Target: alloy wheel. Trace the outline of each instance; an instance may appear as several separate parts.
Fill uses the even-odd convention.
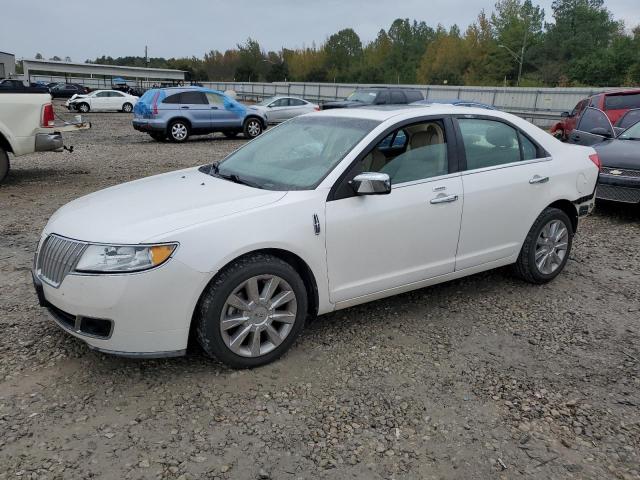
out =
[[[250,278],[238,285],[225,301],[220,318],[220,329],[224,343],[235,354],[245,357],[259,357],[272,351],[280,345],[291,332],[296,319],[297,307],[297,301],[295,293],[290,285],[283,279],[275,275],[258,275]]]
[[[562,264],[567,253],[569,236],[569,232],[567,226],[560,220],[555,219],[548,222],[542,229],[536,242],[535,259],[536,266],[542,274],[549,275],[555,272]]]
[[[181,123],[176,123],[172,125],[171,130],[171,134],[173,138],[179,141],[183,140],[187,137],[188,133],[187,126]]]
[[[251,121],[250,121],[247,127],[248,132],[251,137],[255,137],[258,136],[261,132],[261,127],[258,121],[254,120],[253,120]]]

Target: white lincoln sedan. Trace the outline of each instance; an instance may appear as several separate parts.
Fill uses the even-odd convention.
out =
[[[65,104],[69,110],[76,110],[85,113],[92,111],[121,111],[127,113],[132,112],[134,107],[139,99],[139,97],[115,90],[97,90],[85,95],[75,95],[68,100]]]
[[[154,176],[99,191],[69,203],[54,214],[44,230],[36,254],[33,275],[39,300],[60,327],[99,351],[128,356],[162,357],[184,354],[192,331],[204,350],[232,367],[252,367],[271,362],[290,348],[310,317],[506,265],[513,265],[516,274],[530,283],[545,283],[557,277],[568,260],[579,217],[591,212],[600,162],[592,148],[563,144],[528,122],[507,113],[464,107],[437,105],[332,110],[298,117],[266,132],[216,164]]]

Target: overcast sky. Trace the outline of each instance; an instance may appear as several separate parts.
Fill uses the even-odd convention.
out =
[[[494,0],[203,0],[111,0],[107,1],[67,0],[54,2],[49,0],[25,1],[4,1],[0,18],[0,51],[15,53],[18,58],[33,58],[38,51],[48,58],[57,55],[61,57],[69,56],[76,62],[103,56],[144,55],[144,47],[148,44],[150,57],[201,56],[212,48],[223,51],[251,37],[257,39],[264,50],[278,50],[284,46],[290,48],[322,43],[331,34],[343,28],[353,27],[364,42],[373,39],[381,28],[387,28],[395,18],[407,18],[427,21],[430,26],[457,24],[463,29],[474,20],[481,9],[492,11]],[[607,0],[606,4],[617,19],[623,19],[628,28],[640,24],[640,0]],[[545,8],[547,21],[551,18],[550,0],[533,0]]]

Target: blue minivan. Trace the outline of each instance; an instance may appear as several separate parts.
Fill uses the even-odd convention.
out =
[[[222,132],[230,139],[242,132],[246,138],[256,138],[267,126],[267,120],[261,112],[241,104],[232,98],[219,91],[198,87],[171,87],[173,88],[150,89],[140,98],[134,108],[133,126],[136,130],[147,133],[157,141],[168,139],[174,142],[185,142],[190,135],[208,134],[214,132]]]

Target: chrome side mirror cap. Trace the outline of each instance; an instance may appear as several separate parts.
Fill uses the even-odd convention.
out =
[[[373,172],[365,172],[356,176],[350,183],[355,193],[359,195],[372,195],[389,194],[391,191],[391,181],[389,175],[385,173]]]

